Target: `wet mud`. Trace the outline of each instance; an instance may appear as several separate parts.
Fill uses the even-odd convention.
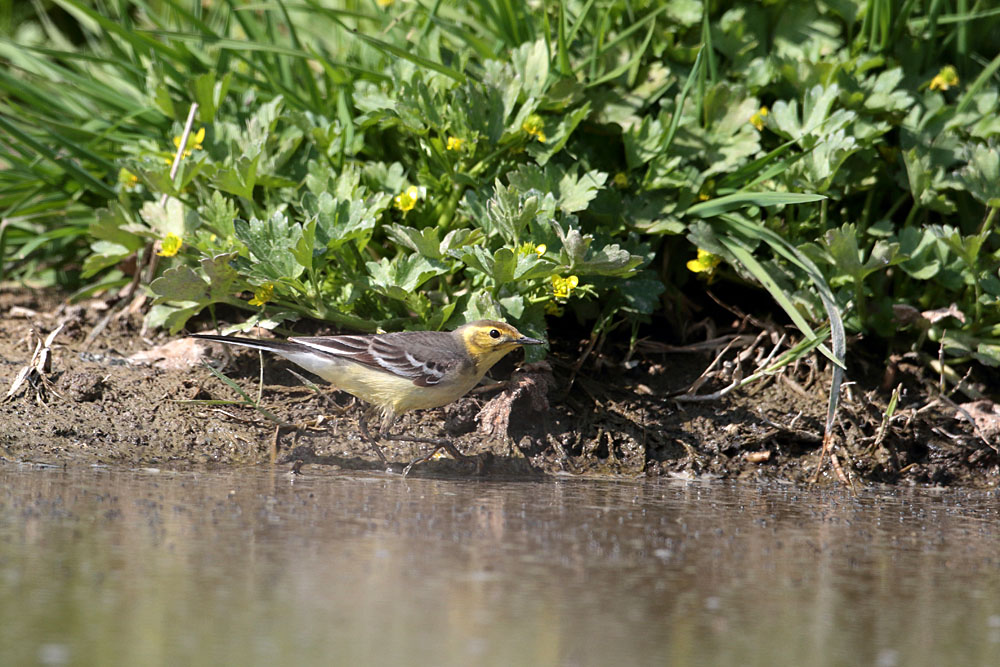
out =
[[[556,338],[547,365],[516,372],[517,354],[495,370],[496,387],[479,389],[450,407],[405,415],[396,428],[416,437],[448,437],[473,463],[440,457],[415,467],[410,475],[539,476],[562,474],[589,476],[672,476],[692,478],[811,480],[819,468],[819,483],[886,483],[993,488],[1000,479],[997,439],[947,401],[935,397],[918,371],[901,365],[893,378],[905,387],[893,419],[884,420],[890,392],[859,380],[845,390],[833,447],[840,473],[820,456],[830,374],[816,363],[805,363],[716,399],[693,402],[676,399],[710,366],[716,354],[645,345],[625,364],[611,351],[591,358],[575,373],[583,342]],[[177,343],[179,348],[161,347],[180,338],[142,331],[139,316],[112,317],[96,339],[86,340],[108,311],[101,301],[68,306],[53,294],[8,289],[0,292],[0,399],[29,363],[42,337],[62,325],[51,346],[51,367],[31,373],[14,395],[0,402],[0,455],[5,461],[62,464],[186,465],[191,464],[272,464],[300,468],[379,470],[383,467],[357,430],[358,405],[347,395],[304,383],[285,360],[255,353]],[[427,452],[425,446],[394,442],[383,445],[387,456],[401,466]],[[208,369],[208,360],[243,391],[249,401]],[[700,393],[722,388],[709,381]],[[537,386],[548,387],[540,402]]]

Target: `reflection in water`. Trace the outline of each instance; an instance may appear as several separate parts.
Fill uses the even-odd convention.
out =
[[[7,466],[0,473],[0,664],[143,664],[811,664],[1000,664],[1000,544],[995,493],[871,491],[855,499],[837,491],[686,482],[622,482],[573,479],[515,482],[428,479],[354,475],[314,467],[294,481],[281,470],[184,471],[56,470]]]

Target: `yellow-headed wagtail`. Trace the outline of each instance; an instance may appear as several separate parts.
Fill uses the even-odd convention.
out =
[[[521,346],[543,344],[543,341],[524,336],[512,326],[498,321],[480,320],[463,325],[451,332],[415,331],[368,335],[345,335],[322,337],[296,337],[281,341],[198,334],[192,337],[274,352],[326,380],[335,387],[373,405],[381,414],[381,425],[374,438],[368,431],[365,413],[360,420],[361,435],[367,440],[384,464],[389,465],[378,443],[378,439],[427,443],[436,446],[431,453],[412,462],[404,469],[404,474],[415,464],[429,459],[442,447],[457,459],[467,459],[448,440],[391,435],[388,431],[398,416],[409,410],[440,407],[459,399],[477,385],[487,371],[508,353]]]

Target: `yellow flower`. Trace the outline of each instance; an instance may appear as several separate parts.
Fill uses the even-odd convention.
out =
[[[189,134],[186,148],[190,150],[202,150],[202,143],[205,137],[205,128],[203,127],[196,132]],[[182,136],[177,136],[173,138],[175,148],[179,148]]]
[[[551,277],[554,298],[561,301],[565,301],[570,297],[571,293],[579,284],[578,276],[572,275],[567,277],[555,276]]]
[[[764,127],[765,119],[769,115],[769,110],[766,106],[762,106],[756,113],[751,116],[750,122],[758,131],[762,131]]]
[[[617,188],[622,189],[626,188],[629,184],[629,180],[627,174],[624,172],[617,172],[613,178],[613,186]]]
[[[249,304],[253,306],[262,306],[268,302],[273,298],[274,284],[270,282],[267,282],[255,289],[253,298],[249,300]]]
[[[161,242],[161,248],[157,253],[157,255],[165,257],[173,257],[178,253],[183,243],[182,238],[173,233],[168,233]]]
[[[546,136],[544,132],[544,122],[541,116],[537,114],[530,114],[522,124],[522,130],[525,131],[528,135],[533,136],[541,143],[546,143]]]
[[[714,273],[715,268],[721,263],[722,258],[700,248],[697,250],[697,258],[687,262],[687,268],[694,273],[705,273],[710,276]]]
[[[394,204],[397,209],[405,213],[411,210],[415,207],[418,200],[425,196],[426,192],[425,188],[410,185],[405,191],[394,198]]]
[[[381,9],[385,9],[393,4],[394,0],[376,0],[376,5]]]
[[[526,255],[534,253],[541,257],[547,252],[547,248],[545,244],[534,245],[532,242],[524,242],[517,251],[521,255]]]
[[[698,195],[700,201],[708,201],[715,190],[716,184],[714,179],[708,179],[702,186]]]
[[[941,68],[939,72],[930,82],[929,87],[932,90],[938,90],[945,91],[954,86],[959,85],[959,79],[956,68],[951,65],[946,65]]]
[[[139,180],[138,176],[123,167],[118,174],[118,181],[122,186],[124,190],[129,191],[135,190],[139,184]]]
[[[192,150],[201,150],[203,141],[205,137],[205,128],[203,127],[196,132],[189,134],[187,143],[181,159],[185,159],[190,156]],[[174,136],[173,141],[176,151],[180,147],[182,136]],[[173,156],[165,161],[169,164],[173,164]]]
[[[453,151],[461,151],[463,148],[465,143],[465,139],[460,138],[449,135],[446,146],[446,150]]]

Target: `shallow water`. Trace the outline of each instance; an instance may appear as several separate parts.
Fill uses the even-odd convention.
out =
[[[1000,513],[995,493],[867,491],[854,500],[840,491],[680,481],[632,482],[568,479],[518,482],[347,474],[312,466],[295,479],[282,470],[153,471],[106,469],[41,469],[7,465],[0,471],[0,664],[230,664],[585,665],[618,664],[1000,665]]]

